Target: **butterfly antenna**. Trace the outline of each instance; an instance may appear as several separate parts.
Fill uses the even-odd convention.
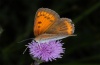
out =
[[[35,38],[31,38],[23,40],[19,42],[17,43],[19,43],[32,39],[33,39]]]
[[[23,52],[23,55],[25,53],[28,48],[27,46],[26,48]]]
[[[73,35],[69,35],[72,36],[78,36],[75,34]]]

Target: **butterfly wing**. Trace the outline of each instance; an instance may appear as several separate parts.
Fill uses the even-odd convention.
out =
[[[54,11],[50,9],[46,8],[42,8],[38,9],[38,10],[35,16],[35,20],[33,21],[35,21],[34,26],[33,30],[34,28],[34,35],[37,36],[41,34],[46,33],[44,32],[50,28],[48,27],[51,27],[54,23],[60,19],[59,15]]]
[[[42,42],[40,43],[44,42],[43,43],[48,41],[57,40],[71,36],[75,36],[77,35],[73,35],[74,31],[74,24],[72,24],[71,20],[67,18],[61,18],[61,19],[57,24],[57,22],[50,27],[46,32],[46,33],[40,35],[35,38],[36,43],[37,42]]]
[[[61,18],[59,22],[57,22],[49,28],[46,32],[50,34],[52,33],[53,34],[61,34],[72,35],[74,32],[74,25],[71,20],[72,19],[65,18]]]
[[[38,36],[34,39],[34,40],[39,43],[39,42],[42,43],[50,41],[57,40],[71,36],[76,36],[74,35],[61,34],[42,34]]]

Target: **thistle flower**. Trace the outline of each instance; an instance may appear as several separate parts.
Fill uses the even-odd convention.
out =
[[[46,62],[50,61],[55,60],[58,58],[62,58],[62,55],[60,54],[64,53],[64,48],[62,48],[63,44],[63,43],[60,42],[62,41],[51,41],[44,43],[38,43],[34,41],[31,42],[31,44],[30,42],[28,46],[30,54],[32,57],[32,58],[36,58],[42,61]]]

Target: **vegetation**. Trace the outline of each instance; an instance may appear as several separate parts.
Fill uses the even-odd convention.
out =
[[[34,18],[36,12],[38,8],[45,7],[43,8],[48,8],[52,9],[58,13],[61,17],[66,17],[72,19],[74,24],[75,24],[75,33],[73,34],[77,34],[77,36],[71,37],[66,38],[61,41],[64,43],[64,48],[66,48],[65,53],[62,59],[59,59],[55,61],[41,64],[42,65],[100,65],[100,1],[98,0],[1,0],[0,3],[0,65],[29,65],[33,62],[34,62],[30,56],[28,50],[27,50],[25,54],[22,54],[25,48],[26,48],[25,45],[32,41],[30,40],[21,43],[17,43],[20,42],[22,40],[30,38],[34,38],[33,30]]]

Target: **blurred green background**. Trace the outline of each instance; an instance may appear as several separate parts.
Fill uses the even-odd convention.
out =
[[[62,17],[66,17],[72,19],[75,25],[75,34],[77,34],[77,36],[73,37],[69,37],[62,40],[63,43],[65,43],[64,46],[66,48],[65,53],[62,59],[59,59],[55,61],[46,63],[42,63],[41,65],[100,65],[100,0],[0,0],[0,65],[29,65],[33,62],[34,62],[30,56],[29,57],[28,49],[24,55],[22,54],[25,48],[26,48],[25,45],[32,41],[30,40],[20,43],[16,43],[22,40],[30,38],[34,38],[33,30],[34,18],[36,12],[38,8],[42,8],[41,7],[53,9],[55,11]]]

